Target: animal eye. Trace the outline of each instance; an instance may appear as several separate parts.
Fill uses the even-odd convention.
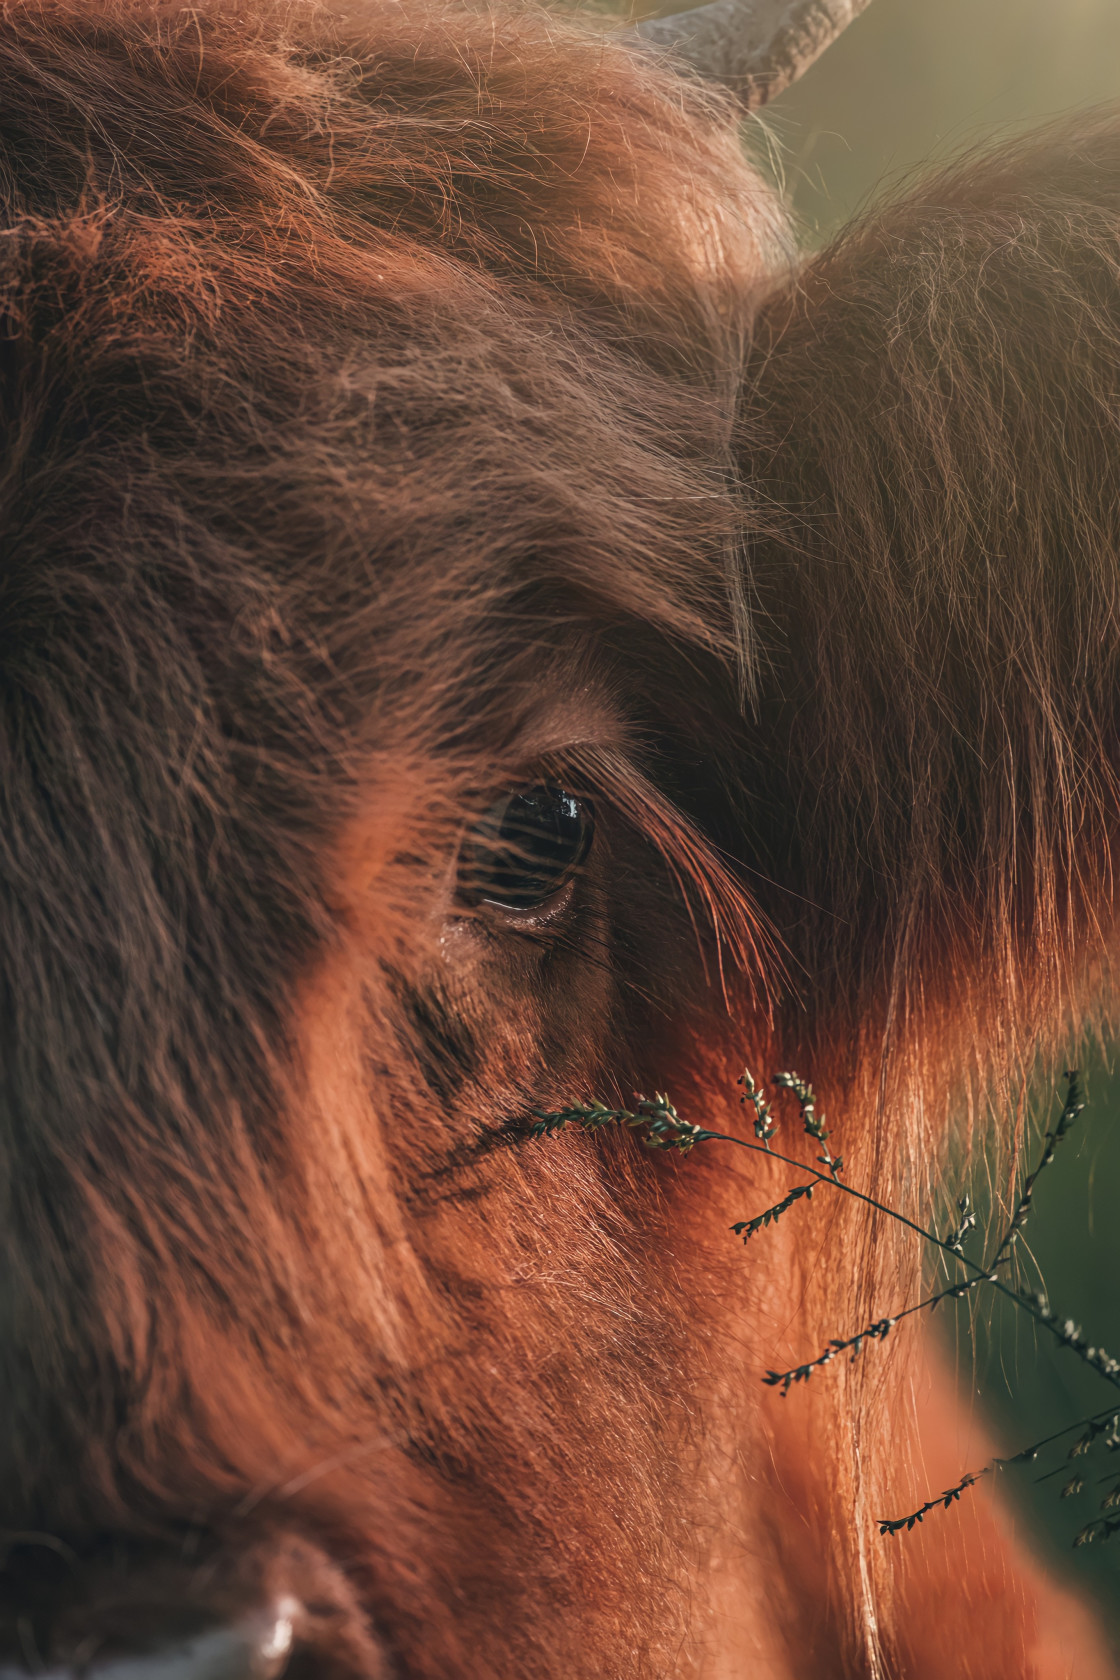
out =
[[[533,909],[552,897],[570,880],[590,850],[594,832],[594,815],[591,803],[550,782],[513,790],[494,803],[477,822],[464,843],[459,864],[459,889],[462,896],[472,902],[491,901],[513,909]]]

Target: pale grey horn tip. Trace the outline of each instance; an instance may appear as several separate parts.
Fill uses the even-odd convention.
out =
[[[645,44],[670,51],[704,78],[728,86],[747,109],[759,109],[796,80],[868,5],[870,0],[713,0],[691,11],[647,19],[637,26],[636,33]]]

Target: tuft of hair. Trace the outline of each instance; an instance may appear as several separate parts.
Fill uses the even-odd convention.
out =
[[[1085,114],[989,152],[978,151],[870,209],[761,310],[739,416],[740,471],[757,502],[761,531],[751,550],[751,584],[767,626],[759,705],[743,746],[747,854],[760,870],[759,902],[787,942],[812,1029],[796,1049],[809,1067],[834,1069],[874,1193],[909,1212],[927,1210],[951,1140],[996,1113],[1004,1174],[1014,1172],[1028,1077],[1103,1012],[1116,917],[1112,869],[1120,783],[1116,700],[1120,690],[1120,460],[1115,447],[1115,406],[1120,367],[1120,118],[1113,111]],[[857,1272],[868,1298],[892,1299],[913,1261],[865,1251]],[[885,1390],[868,1377],[862,1440],[883,1439]],[[902,1612],[886,1637],[906,1645]]]

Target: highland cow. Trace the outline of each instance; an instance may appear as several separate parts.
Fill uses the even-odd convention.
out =
[[[734,1078],[743,1060],[810,1073],[842,1134],[850,1178],[918,1212],[968,1114],[1106,1003],[1120,759],[1120,117],[1096,115],[962,165],[876,212],[803,264],[780,200],[741,151],[734,104],[658,46],[527,9],[323,0],[5,0],[0,10],[0,798],[2,1672],[156,1680],[279,1675],[358,1680],[1099,1676],[1109,1667],[1087,1613],[1039,1574],[982,1491],[898,1545],[879,1540],[872,1519],[961,1470],[952,1386],[920,1328],[783,1403],[757,1379],[917,1282],[914,1245],[827,1197],[744,1253],[725,1227],[784,1186],[766,1163],[714,1144],[682,1161],[613,1136],[527,1139],[526,1116],[578,1096],[669,1089],[685,1113],[741,1131]],[[769,54],[731,67],[755,98],[825,43],[819,4]]]

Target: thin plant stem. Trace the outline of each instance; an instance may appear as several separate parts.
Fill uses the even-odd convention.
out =
[[[1014,1464],[1034,1461],[1043,1449],[1078,1429],[1085,1431],[1094,1430],[1101,1433],[1116,1422],[1117,1414],[1114,1407],[1079,1420],[1035,1442],[1010,1457],[995,1457],[978,1471],[966,1473],[957,1485],[927,1501],[918,1509],[901,1518],[878,1518],[880,1535],[891,1535],[903,1530],[909,1530],[922,1521],[929,1512],[940,1507],[946,1508],[964,1491],[986,1476]],[[1059,1466],[1051,1475],[1058,1474],[1065,1466]]]
[[[785,1215],[798,1201],[811,1199],[815,1189],[825,1184],[905,1227],[964,1268],[970,1275],[889,1316],[874,1320],[848,1339],[834,1338],[817,1358],[783,1372],[769,1371],[762,1380],[786,1393],[849,1349],[856,1358],[866,1340],[883,1340],[900,1320],[986,1285],[996,1290],[1115,1387],[1120,1389],[1120,1362],[1098,1347],[1090,1346],[1072,1320],[1059,1321],[1043,1295],[1032,1296],[999,1278],[998,1268],[1010,1261],[1015,1243],[1030,1216],[1035,1185],[1086,1104],[1078,1072],[1067,1071],[1068,1091],[1059,1118],[1045,1134],[1038,1164],[1026,1178],[1010,1218],[988,1263],[977,1262],[963,1252],[963,1238],[977,1222],[967,1195],[958,1202],[959,1224],[945,1239],[842,1179],[843,1161],[830,1153],[823,1114],[818,1116],[813,1088],[794,1073],[775,1074],[773,1083],[796,1096],[805,1133],[816,1140],[822,1151],[815,1165],[800,1161],[774,1148],[771,1141],[777,1127],[771,1106],[747,1069],[739,1080],[745,1091],[743,1102],[753,1107],[756,1143],[684,1120],[666,1095],[637,1096],[635,1109],[612,1108],[598,1102],[575,1104],[556,1111],[534,1110],[531,1136],[551,1136],[573,1123],[589,1133],[615,1124],[644,1133],[647,1147],[687,1154],[697,1143],[724,1142],[808,1174],[812,1182],[796,1185],[779,1201],[752,1218],[736,1222],[731,1229],[746,1241]],[[1108,1430],[1107,1447],[1120,1449],[1120,1411],[1114,1406],[1053,1433],[1009,1458],[995,1458],[903,1517],[878,1519],[881,1536],[912,1529],[933,1510],[948,1507],[984,1476],[1014,1463],[1032,1460],[1047,1446],[1078,1429],[1083,1432],[1068,1456],[1080,1457]],[[1079,1546],[1120,1532],[1120,1516],[1100,1516],[1084,1527],[1073,1543]],[[1120,1504],[1120,1478],[1105,1477],[1116,1484],[1101,1503],[1106,1511]],[[1083,1490],[1083,1479],[1075,1473],[1062,1489],[1063,1497]]]
[[[615,1123],[631,1129],[650,1127],[649,1146],[688,1153],[696,1144],[720,1140],[809,1174],[816,1183],[828,1184],[908,1229],[964,1267],[975,1283],[987,1282],[1112,1385],[1120,1389],[1120,1362],[1085,1341],[1071,1319],[1060,1321],[1047,1305],[1004,1282],[993,1270],[1025,1223],[1034,1186],[1040,1172],[1053,1160],[1054,1150],[1084,1106],[1079,1076],[1073,1069],[1066,1076],[1071,1086],[1057,1126],[1047,1133],[1042,1158],[1026,1184],[991,1265],[981,1264],[915,1221],[844,1181],[839,1175],[843,1164],[829,1157],[818,1166],[799,1161],[771,1147],[772,1126],[759,1143],[704,1128],[682,1119],[666,1096],[640,1097],[634,1110],[610,1108],[595,1102],[555,1111],[534,1110],[533,1136],[552,1135],[571,1122],[590,1132]],[[781,1074],[775,1079],[788,1089],[812,1092],[794,1074]],[[758,1108],[752,1080],[747,1097]],[[746,1221],[731,1229],[744,1230],[752,1222]]]
[[[948,1287],[887,1317],[871,1322],[854,1335],[846,1339],[833,1339],[821,1355],[801,1366],[782,1372],[769,1371],[762,1381],[769,1386],[780,1385],[783,1399],[793,1384],[809,1379],[813,1371],[830,1363],[843,1352],[853,1349],[853,1358],[858,1355],[865,1340],[882,1340],[902,1320],[927,1308],[932,1309],[945,1299],[960,1299],[972,1290],[990,1282],[989,1277],[979,1276]]]

